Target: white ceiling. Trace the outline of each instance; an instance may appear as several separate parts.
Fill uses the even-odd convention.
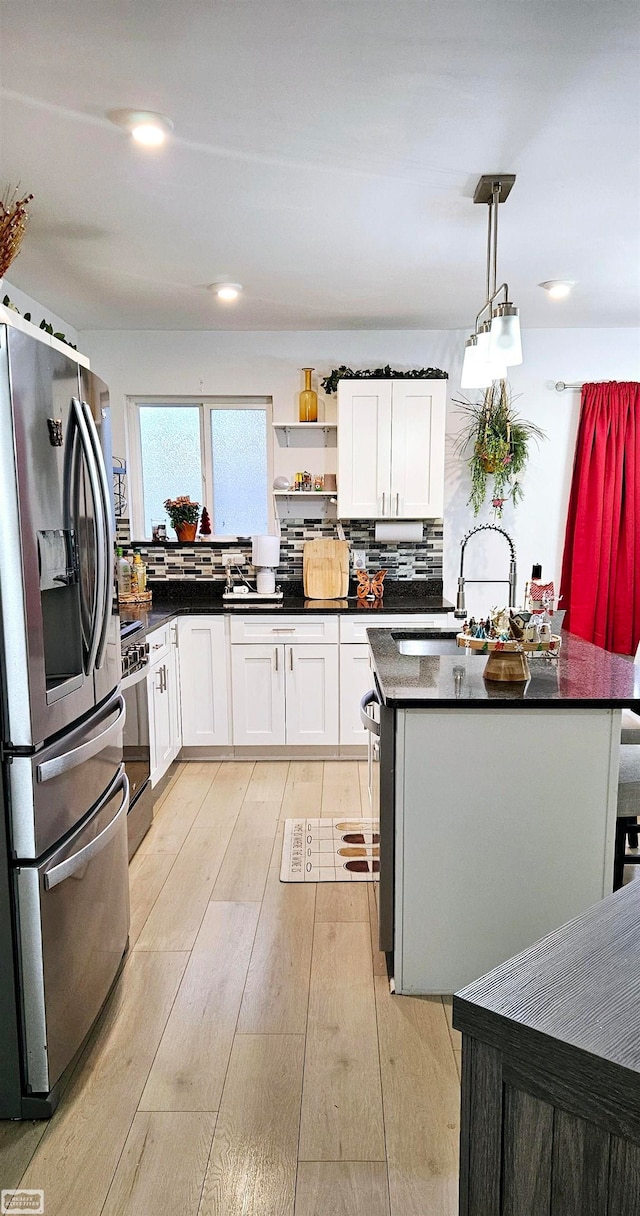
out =
[[[79,328],[234,329],[469,328],[484,297],[486,208],[471,203],[481,173],[513,172],[518,178],[500,213],[500,267],[526,327],[640,325],[640,7],[635,0],[286,0],[55,0],[2,0],[1,12],[2,183],[19,183],[35,195],[28,235],[9,279]],[[159,110],[174,119],[175,136],[162,151],[144,151],[104,118],[106,110],[127,106]],[[206,285],[223,277],[241,282],[246,290],[239,304],[223,306],[207,292]],[[536,284],[557,276],[579,282],[570,301],[554,304]]]

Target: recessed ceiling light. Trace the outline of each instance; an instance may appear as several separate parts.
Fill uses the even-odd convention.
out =
[[[212,283],[210,289],[220,300],[228,302],[235,301],[243,290],[242,285],[238,283],[226,282]]]
[[[552,280],[541,282],[539,285],[548,292],[551,298],[556,299],[565,299],[570,293],[575,285],[575,281],[565,280]]]
[[[155,112],[139,110],[120,109],[107,112],[107,117],[114,123],[130,133],[133,139],[144,146],[153,147],[160,146],[173,129],[173,122],[168,117]]]

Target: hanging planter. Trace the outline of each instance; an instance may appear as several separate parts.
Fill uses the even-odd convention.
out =
[[[485,392],[481,401],[474,404],[465,398],[455,400],[467,421],[458,437],[455,447],[456,453],[465,456],[471,475],[471,492],[467,503],[473,507],[474,516],[478,515],[490,492],[489,483],[492,478],[491,503],[496,517],[501,519],[504,502],[510,499],[515,506],[523,497],[521,477],[528,461],[530,440],[546,439],[545,433],[533,423],[519,417],[513,408],[513,396],[506,380],[494,381]]]

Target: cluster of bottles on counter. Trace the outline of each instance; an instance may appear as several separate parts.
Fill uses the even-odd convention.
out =
[[[117,576],[118,594],[120,598],[145,592],[147,580],[147,569],[138,550],[134,550],[133,560],[131,564],[124,555],[122,547],[117,548]]]

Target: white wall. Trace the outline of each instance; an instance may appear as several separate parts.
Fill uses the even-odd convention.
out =
[[[126,454],[124,417],[126,396],[272,395],[275,421],[297,420],[297,396],[302,386],[301,367],[313,365],[319,378],[343,363],[353,367],[373,367],[388,363],[399,368],[435,366],[450,372],[445,497],[445,595],[454,600],[461,538],[473,524],[494,518],[488,507],[475,522],[468,506],[469,482],[465,467],[451,449],[462,421],[452,400],[460,395],[459,381],[464,335],[453,331],[231,332],[88,331],[80,334],[80,347],[91,359],[93,369],[110,384],[113,408],[114,454]],[[549,438],[533,451],[524,482],[525,498],[516,510],[506,505],[502,524],[516,542],[520,594],[534,562],[542,562],[543,577],[559,583],[566,513],[580,400],[579,392],[557,393],[552,386],[558,380],[640,379],[640,335],[636,329],[586,330],[527,330],[523,336],[524,362],[510,377],[520,414],[541,426]],[[501,537],[481,537],[469,544],[465,575],[483,577],[492,572],[507,577],[507,548]],[[469,610],[481,613],[496,602],[506,602],[506,588],[469,589]],[[275,472],[290,472],[298,457],[276,449]],[[335,421],[335,396],[320,403],[320,417]],[[317,452],[314,473],[325,456]],[[324,471],[333,471],[330,454]]]
[[[68,340],[75,345],[78,345],[78,331],[70,324],[46,307],[4,279],[0,291],[0,302],[6,294],[18,309],[21,315],[28,311],[31,315],[31,321],[38,327],[43,319],[52,325],[55,332],[63,333]]]

